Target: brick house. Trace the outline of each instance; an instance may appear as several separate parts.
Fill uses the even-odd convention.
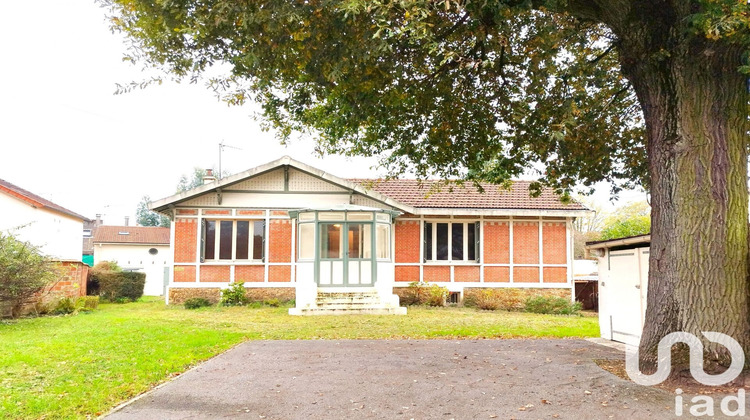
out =
[[[167,303],[179,303],[188,297],[200,295],[216,298],[220,290],[234,282],[245,282],[249,294],[293,297],[297,304],[289,313],[336,313],[340,309],[360,308],[371,313],[403,313],[405,308],[398,308],[398,291],[414,280],[440,284],[459,296],[468,288],[523,288],[572,297],[572,220],[589,212],[579,203],[564,204],[548,189],[535,199],[529,196],[528,183],[517,181],[507,190],[485,183],[483,193],[471,186],[431,190],[431,181],[343,179],[284,156],[278,160],[217,181],[210,177],[203,186],[151,203],[151,208],[172,218],[173,265],[168,286]]]

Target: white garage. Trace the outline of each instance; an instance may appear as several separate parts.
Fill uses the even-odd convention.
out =
[[[638,346],[644,325],[647,296],[647,285],[648,277],[650,234],[631,237],[587,243],[587,249],[598,258],[599,282],[599,312],[600,334],[602,338]]]

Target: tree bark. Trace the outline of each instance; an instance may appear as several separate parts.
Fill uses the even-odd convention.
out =
[[[638,18],[613,26],[621,41],[620,51],[623,73],[631,82],[641,103],[647,130],[652,220],[646,319],[640,346],[641,367],[650,371],[657,365],[657,344],[669,332],[684,331],[695,335],[703,341],[708,370],[714,364],[729,366],[730,356],[724,347],[705,340],[701,331],[717,331],[735,338],[746,351],[750,350],[750,324],[748,319],[748,209],[747,172],[747,111],[748,97],[745,77],[738,72],[742,53],[741,48],[689,34],[684,22],[690,11],[672,5],[680,2],[635,2],[634,7],[660,7],[652,11],[641,9]],[[673,365],[683,365],[689,361],[687,347],[673,351]]]

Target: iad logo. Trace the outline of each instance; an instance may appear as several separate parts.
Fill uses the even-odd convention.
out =
[[[713,375],[707,374],[704,369],[703,356],[704,348],[702,343],[695,335],[684,332],[673,332],[661,339],[658,346],[658,363],[656,372],[649,375],[641,373],[639,366],[639,351],[637,346],[626,345],[626,372],[631,379],[638,384],[646,386],[656,385],[666,380],[671,371],[671,349],[674,344],[681,343],[688,345],[690,352],[690,371],[693,378],[700,383],[709,386],[716,386],[726,384],[737,378],[742,371],[745,359],[744,351],[738,342],[729,336],[718,332],[701,332],[709,341],[720,344],[728,349],[732,360],[729,368],[724,373]],[[736,397],[731,395],[723,398],[720,405],[721,412],[727,416],[745,416],[745,392],[741,388]],[[714,401],[712,397],[706,396],[696,396],[691,399],[690,413],[695,416],[714,416]],[[675,400],[675,414],[680,417],[683,413],[683,403],[682,390],[677,388]],[[730,403],[734,403],[735,408],[730,407]]]

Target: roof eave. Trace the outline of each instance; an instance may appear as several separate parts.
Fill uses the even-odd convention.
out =
[[[594,211],[581,209],[490,209],[454,208],[417,208],[414,215],[465,215],[488,216],[519,216],[538,217],[542,216],[555,217],[583,217],[591,215]]]
[[[411,213],[415,211],[413,207],[397,201],[373,190],[368,190],[360,185],[335,176],[331,174],[295,160],[288,156],[284,157],[237,174],[229,176],[217,182],[210,183],[185,192],[179,193],[169,197],[155,201],[149,205],[149,209],[158,212],[163,212],[172,206],[184,201],[194,198],[203,194],[221,189],[249,178],[278,168],[286,165],[318,177],[381,202],[389,206]]]
[[[600,241],[587,242],[585,246],[588,250],[597,249],[610,248],[618,246],[624,246],[644,243],[650,243],[650,233],[645,235],[641,235],[623,238]]]

